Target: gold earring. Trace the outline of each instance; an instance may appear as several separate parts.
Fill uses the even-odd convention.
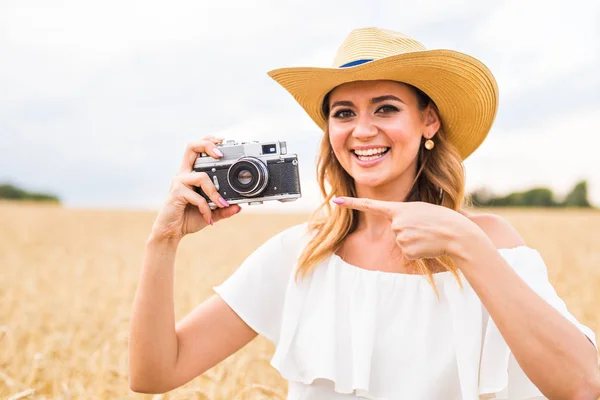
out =
[[[434,148],[435,144],[432,139],[429,139],[425,141],[424,146],[427,150],[432,150]]]

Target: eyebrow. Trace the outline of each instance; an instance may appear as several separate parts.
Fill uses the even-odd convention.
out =
[[[384,96],[375,97],[371,99],[370,103],[373,104],[379,103],[388,100],[393,100],[398,101],[404,104],[407,104],[399,98],[393,95],[382,95]],[[341,100],[342,101],[338,101],[334,102],[331,106],[331,110],[332,109],[337,106],[344,106],[353,107],[354,105],[351,101]]]

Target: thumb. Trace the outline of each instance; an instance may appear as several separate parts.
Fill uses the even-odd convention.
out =
[[[220,221],[220,220],[232,217],[234,215],[238,214],[241,210],[241,206],[235,204],[228,207],[222,208],[217,209],[212,212],[212,214],[214,222]]]

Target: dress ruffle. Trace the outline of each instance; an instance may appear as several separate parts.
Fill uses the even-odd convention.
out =
[[[285,379],[309,385],[315,381],[324,379],[330,381],[334,391],[341,394],[352,394],[360,398],[375,399],[386,399],[387,390],[377,375],[382,370],[374,366],[373,357],[377,351],[376,346],[377,333],[387,329],[377,317],[377,311],[384,307],[392,309],[402,306],[404,296],[409,295],[411,299],[418,299],[428,306],[437,300],[429,283],[424,276],[399,274],[365,270],[345,264],[338,256],[334,255],[315,269],[312,276],[298,282],[291,279],[288,285],[280,339],[271,363]],[[445,281],[456,281],[451,272],[433,275],[439,289],[446,286]],[[407,387],[406,398],[412,398]],[[414,308],[414,304],[403,304],[407,307]]]
[[[291,280],[288,289],[288,295],[286,299],[280,340],[271,363],[285,379],[309,385],[316,379],[326,379],[332,381],[336,392],[344,394],[354,393],[359,396],[369,399],[376,399],[371,392],[371,359],[376,329],[376,319],[373,312],[377,306],[376,285],[368,284],[363,286],[366,290],[360,304],[340,304],[337,294],[339,281],[336,277],[338,271],[335,257],[331,257],[326,268],[317,268],[313,273],[324,277],[313,276],[298,283]],[[310,342],[300,342],[297,334],[299,319],[307,303],[319,299],[322,306],[318,309],[309,308],[313,319],[301,327],[307,332],[303,337],[310,338]],[[365,330],[355,327],[348,331],[341,331],[336,324],[336,318],[344,313],[336,308],[347,306],[352,308],[351,324],[366,324],[374,328]],[[322,321],[330,321],[332,326],[326,327],[322,326]],[[349,303],[356,298],[348,298]]]
[[[424,277],[363,270],[355,266],[351,271],[338,256],[333,255],[304,279],[296,282],[292,273],[288,283],[279,340],[271,363],[286,380],[309,385],[319,378],[331,381],[335,392],[370,399],[384,399],[387,391],[376,377],[373,360],[378,330],[382,329],[374,311],[390,303],[385,298],[392,291],[405,291],[416,285],[430,285]],[[434,274],[435,283],[448,304],[452,329],[451,335],[455,350],[457,368],[463,400],[492,398],[513,399],[544,399],[543,395],[530,381],[516,362],[501,334],[466,279],[460,274],[463,286],[462,290],[450,272]],[[537,251],[523,246],[519,248],[500,250],[500,254],[534,290],[580,328],[594,342],[593,332],[573,319],[548,282],[545,264]],[[340,274],[354,274],[349,285],[340,286]],[[350,296],[348,290],[361,291]],[[399,284],[407,285],[400,289]]]

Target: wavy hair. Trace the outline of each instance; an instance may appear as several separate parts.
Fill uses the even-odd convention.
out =
[[[333,152],[329,139],[329,133],[326,129],[321,142],[317,163],[317,179],[324,201],[311,216],[308,224],[312,237],[300,255],[296,272],[296,279],[305,277],[318,263],[337,251],[346,237],[357,228],[358,218],[358,211],[342,207],[332,207],[330,203],[333,198],[342,196],[357,197],[353,178],[343,169]],[[423,144],[426,139],[422,138],[418,156],[417,173],[405,201],[420,201],[438,205],[460,212],[460,208],[465,202],[465,173],[461,157],[455,147],[447,139],[441,124],[440,128],[434,137],[435,147],[433,151],[424,150]],[[415,260],[408,263],[419,273],[426,275],[437,294],[432,271],[433,267],[440,266],[451,272],[462,286],[456,267],[449,255],[440,257]],[[405,84],[413,89],[417,97],[419,110],[423,112],[430,103],[439,117],[439,112],[434,102],[421,90],[411,85]],[[325,116],[329,116],[329,94],[325,97],[322,110]]]

